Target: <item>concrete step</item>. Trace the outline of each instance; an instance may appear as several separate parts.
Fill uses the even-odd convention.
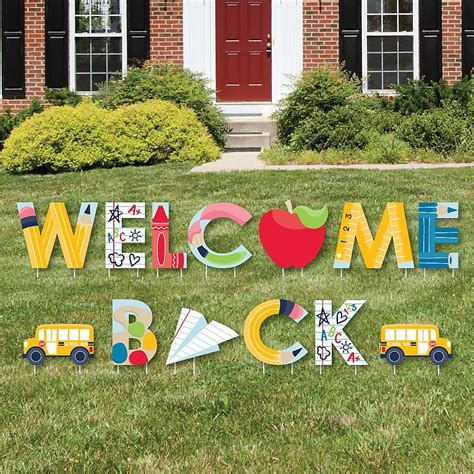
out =
[[[232,134],[259,133],[267,133],[274,134],[274,130],[275,128],[274,123],[269,117],[255,116],[231,116],[227,118],[227,122]]]
[[[271,146],[271,133],[232,133],[227,136],[226,148],[231,150],[234,149],[244,150],[249,149],[260,149],[267,148]]]

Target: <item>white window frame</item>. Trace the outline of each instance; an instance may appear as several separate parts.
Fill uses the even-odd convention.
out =
[[[76,92],[76,38],[90,38],[117,37],[122,39],[122,77],[126,76],[128,64],[128,51],[127,40],[128,36],[127,11],[127,0],[120,0],[121,22],[121,33],[76,33],[75,24],[75,1],[71,0],[69,3],[69,54],[69,90]],[[78,94],[86,96],[95,94],[95,91],[89,92],[79,91]]]
[[[367,0],[362,0],[362,63],[363,89],[364,93],[371,94],[390,95],[394,95],[397,93],[392,89],[381,89],[377,90],[373,89],[368,90],[368,46],[367,48],[368,37],[373,36],[402,36],[413,37],[413,79],[417,81],[420,77],[420,55],[419,32],[419,0],[413,0],[413,32],[367,32],[367,25],[368,16],[367,9]]]

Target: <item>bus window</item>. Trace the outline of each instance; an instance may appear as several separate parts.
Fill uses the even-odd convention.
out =
[[[396,332],[396,340],[399,341],[404,341],[405,339],[405,330],[403,329],[397,329]]]
[[[424,341],[427,342],[428,340],[428,329],[424,329],[423,332],[424,330]]]
[[[436,335],[436,331],[433,329],[432,328],[430,332],[431,334],[431,340],[435,340],[437,339]]]
[[[407,340],[412,341],[416,341],[416,329],[408,329],[407,332]]]
[[[68,330],[66,329],[59,329],[59,333],[58,338],[60,341],[67,341],[68,339]]]
[[[77,329],[70,329],[69,332],[69,336],[71,341],[75,341],[79,340],[79,330]]]
[[[395,338],[395,333],[394,329],[386,329],[385,332],[385,337],[386,341],[393,341]]]
[[[46,332],[46,339],[47,341],[51,341],[51,329],[47,329]]]
[[[425,342],[425,340],[423,336],[423,330],[419,329],[418,332],[418,340],[421,342]]]
[[[42,341],[44,341],[44,329],[41,329],[38,334],[38,339]]]
[[[80,332],[80,340],[83,341],[89,341],[90,338],[89,329],[81,329]]]

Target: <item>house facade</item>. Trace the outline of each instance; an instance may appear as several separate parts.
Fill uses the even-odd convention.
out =
[[[1,0],[1,40],[0,109],[18,110],[28,105],[32,98],[43,96],[45,87],[54,88],[67,87],[81,94],[93,94],[99,83],[106,82],[113,72],[126,72],[127,65],[139,63],[148,58],[176,63],[205,74],[216,91],[216,100],[227,113],[268,113],[284,94],[290,77],[316,67],[342,65],[363,79],[365,91],[391,94],[391,84],[406,82],[409,78],[444,79],[451,83],[470,72],[474,66],[474,0]]]

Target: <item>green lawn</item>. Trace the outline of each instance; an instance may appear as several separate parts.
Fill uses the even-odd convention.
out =
[[[473,169],[389,172],[343,170],[192,175],[188,165],[163,165],[56,175],[11,177],[0,171],[1,250],[0,351],[1,402],[0,407],[0,470],[50,471],[158,470],[165,471],[326,471],[473,472],[472,449],[472,305]],[[104,201],[145,200],[149,219],[152,200],[171,202],[173,250],[187,250],[186,228],[195,211],[212,202],[230,201],[245,207],[255,216],[244,229],[224,220],[209,227],[208,242],[219,250],[231,249],[242,241],[255,256],[236,272],[211,270],[206,280],[203,266],[189,254],[189,266],[181,280],[177,271],[162,271],[158,280],[151,267],[138,275],[133,271],[115,271],[109,280],[104,265]],[[460,201],[461,219],[437,225],[457,225],[461,231],[461,244],[451,250],[460,252],[461,270],[453,277],[450,271],[410,271],[407,278],[397,269],[392,248],[382,271],[365,270],[358,254],[342,280],[332,266],[339,222],[344,200],[361,200],[372,225],[379,221],[386,201],[404,201],[415,255],[417,251],[417,202],[443,200]],[[298,339],[310,352],[296,367],[268,367],[264,376],[261,365],[248,353],[242,337],[221,345],[222,352],[197,360],[197,378],[193,378],[191,361],[178,365],[177,377],[164,365],[181,307],[190,307],[242,333],[246,316],[253,307],[267,299],[280,297],[294,300],[311,312],[299,325],[274,320],[264,327],[264,341],[284,348]],[[56,248],[50,269],[41,272],[39,280],[30,267],[16,211],[16,201],[33,201],[42,221],[50,201],[64,200],[74,220],[81,201],[96,200],[100,203],[85,269],[74,279]],[[294,205],[329,206],[328,234],[321,254],[306,270],[302,279],[297,271],[280,272],[266,256],[258,240],[258,218],[269,209],[282,206],[290,197]],[[111,363],[111,307],[113,298],[141,299],[152,308],[159,349],[147,376],[142,368],[123,368],[118,375]],[[48,360],[34,377],[32,368],[20,357],[23,339],[33,336],[36,325],[46,322],[88,322],[96,328],[97,358],[79,374],[70,360]],[[337,306],[350,297],[368,301],[346,330],[370,365],[355,373],[336,353],[334,366],[320,373],[314,366],[314,299],[332,299]],[[378,356],[379,329],[383,323],[426,322],[438,324],[442,334],[453,342],[455,357],[439,373],[427,359],[408,360],[396,372]],[[148,243],[144,245],[151,266],[151,233],[148,229]]]

